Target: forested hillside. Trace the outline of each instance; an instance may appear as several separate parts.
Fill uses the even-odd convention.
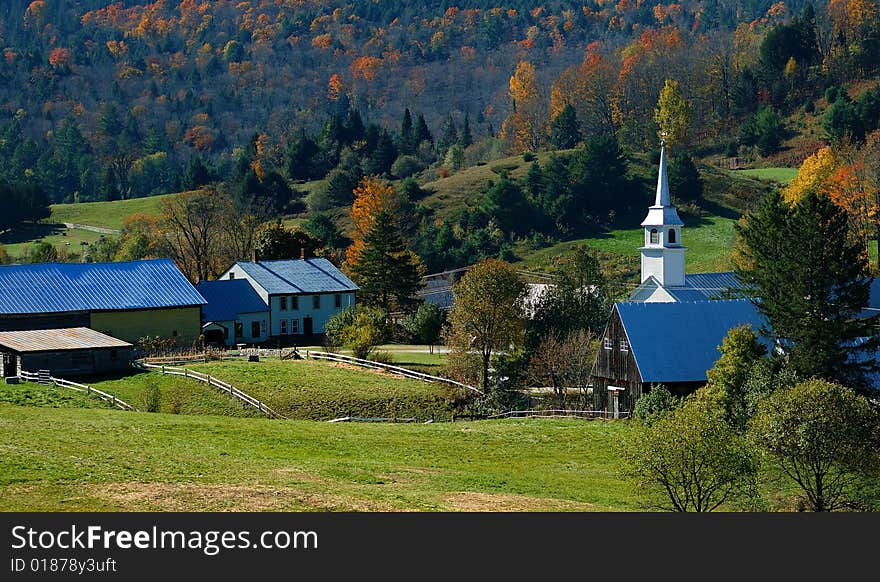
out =
[[[458,266],[486,256],[511,256],[513,246],[526,237],[539,247],[606,228],[645,202],[645,173],[631,171],[638,155],[656,161],[658,123],[677,128],[673,139],[679,201],[705,207],[699,165],[737,158],[737,163],[794,167],[827,143],[861,143],[880,123],[880,91],[874,82],[880,61],[880,13],[876,0],[834,0],[830,2],[711,1],[645,2],[638,0],[525,3],[520,1],[444,2],[275,0],[37,1],[8,0],[0,6],[0,186],[16,204],[4,227],[44,217],[44,203],[116,200],[211,187],[228,197],[236,216],[253,215],[253,226],[278,215],[309,219],[315,248],[326,246],[342,261],[351,225],[347,212],[365,175],[392,180],[408,217],[402,226],[407,243],[431,270]],[[564,154],[544,158],[514,178],[497,165],[490,181],[470,187],[454,206],[438,209],[426,185],[507,156],[564,150]],[[115,249],[95,249],[90,258],[130,258],[167,247],[141,244],[124,256]],[[733,208],[742,209],[748,202],[731,198]],[[143,217],[131,227],[143,234]]]

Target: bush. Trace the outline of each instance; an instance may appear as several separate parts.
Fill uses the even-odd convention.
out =
[[[140,398],[141,410],[147,412],[160,412],[161,394],[158,384],[155,380],[151,379],[145,383],[144,390]]]
[[[402,155],[395,160],[391,167],[391,173],[395,176],[402,179],[410,177],[425,168],[419,159],[410,155]]]
[[[649,425],[665,414],[673,410],[679,406],[681,402],[681,398],[672,394],[665,385],[660,384],[653,386],[649,392],[641,397],[637,400],[633,410],[633,416]]]
[[[385,311],[374,307],[357,306],[347,308],[330,318],[325,326],[327,346],[343,346],[351,350],[355,358],[366,359],[374,347],[386,341],[388,337],[387,315]]]
[[[522,157],[525,162],[531,162],[535,160],[536,159],[536,155],[532,152],[525,152]]]

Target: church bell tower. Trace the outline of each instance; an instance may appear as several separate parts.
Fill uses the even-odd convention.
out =
[[[652,276],[662,287],[677,287],[685,285],[685,255],[686,247],[681,246],[681,231],[684,224],[677,214],[677,210],[671,203],[667,180],[665,141],[661,141],[661,151],[655,202],[649,209],[646,217],[641,224],[644,228],[644,246],[639,248],[641,256],[641,281],[644,282]]]

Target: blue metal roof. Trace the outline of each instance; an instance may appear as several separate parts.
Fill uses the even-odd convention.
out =
[[[207,301],[207,305],[202,307],[202,320],[215,322],[222,321],[234,321],[238,314],[268,312],[268,306],[256,292],[248,281],[243,279],[206,281],[199,283],[196,288]]]
[[[634,356],[644,382],[686,382],[707,380],[706,371],[711,368],[720,356],[718,349],[729,330],[740,325],[749,324],[757,331],[764,324],[764,319],[748,299],[715,301],[647,303],[623,302],[615,304],[626,332]],[[763,341],[769,348],[769,340]]]
[[[358,287],[329,261],[323,258],[312,258],[312,259],[241,262],[236,263],[257,284],[271,294],[289,294],[356,291]]]
[[[118,263],[47,263],[0,267],[0,314],[25,314],[161,308],[204,305],[206,301],[169,259],[156,259]]]
[[[664,287],[677,301],[684,302],[706,301],[717,299],[727,299],[732,298],[730,295],[743,287],[733,272],[685,274],[685,287]]]

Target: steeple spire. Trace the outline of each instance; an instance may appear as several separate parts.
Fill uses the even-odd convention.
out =
[[[665,147],[665,140],[661,140],[661,146],[660,161],[657,184],[655,202],[654,207],[660,207],[671,206],[670,196],[668,187],[666,158]]]

